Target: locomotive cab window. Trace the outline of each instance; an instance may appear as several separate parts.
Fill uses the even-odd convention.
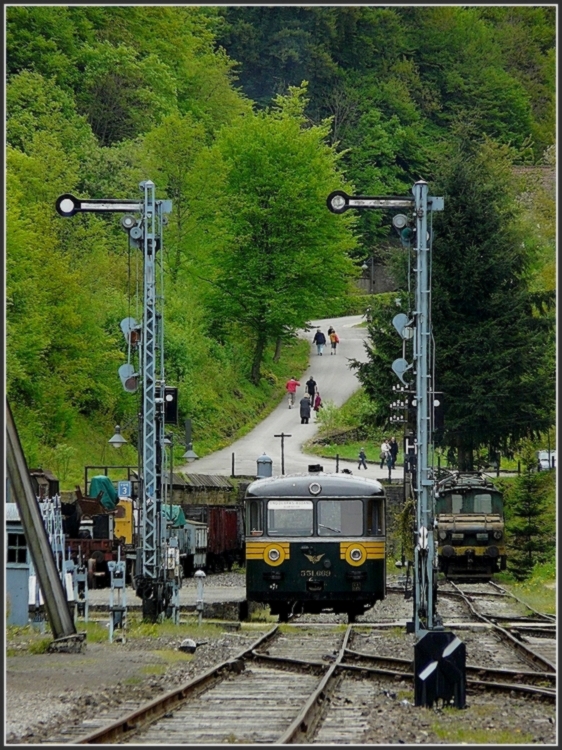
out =
[[[492,499],[491,494],[487,493],[480,493],[474,495],[474,513],[492,513]]]
[[[309,500],[270,500],[267,504],[267,531],[269,535],[276,536],[311,536],[313,529],[313,502]]]
[[[463,494],[451,494],[451,511],[454,515],[463,512]],[[464,508],[464,512],[469,512],[468,507]]]
[[[332,536],[336,535],[351,536],[359,536],[363,535],[363,504],[361,500],[319,500],[317,507],[318,512],[317,529],[318,536]]]
[[[262,504],[261,500],[252,500],[247,502],[246,513],[246,534],[252,536],[259,536],[263,535],[263,527]]]

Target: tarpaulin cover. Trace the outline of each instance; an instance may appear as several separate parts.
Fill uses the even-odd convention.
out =
[[[163,506],[164,508],[165,517],[167,522],[172,521],[172,528],[177,528],[185,526],[186,522],[186,518],[183,510],[181,506],[177,505],[171,505],[167,504]]]
[[[91,497],[96,498],[100,491],[104,491],[100,500],[101,504],[108,510],[114,510],[118,503],[119,498],[116,490],[111,480],[106,475],[99,475],[93,477],[90,484],[89,495]]]

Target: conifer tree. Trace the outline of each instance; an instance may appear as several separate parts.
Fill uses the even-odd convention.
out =
[[[445,211],[436,215],[432,281],[432,324],[435,341],[435,390],[443,392],[445,428],[442,442],[457,449],[459,469],[472,469],[474,454],[480,446],[488,447],[491,452],[508,452],[524,438],[533,438],[554,424],[555,380],[553,294],[531,292],[530,257],[520,225],[509,150],[486,140],[480,144],[473,138],[461,138],[453,153],[443,160],[441,178],[432,188],[432,194],[445,196]]]

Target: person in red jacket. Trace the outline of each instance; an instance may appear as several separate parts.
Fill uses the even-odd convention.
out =
[[[320,395],[318,391],[317,391],[314,399],[314,403],[313,408],[315,412],[318,412],[321,407],[322,403],[322,400]]]
[[[295,394],[298,386],[300,386],[300,382],[293,377],[286,383],[286,389],[288,393],[289,404],[289,408],[292,408],[292,405],[294,405],[295,398]]]

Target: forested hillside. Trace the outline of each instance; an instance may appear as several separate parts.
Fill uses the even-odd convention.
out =
[[[13,6],[6,9],[7,109],[6,386],[29,464],[49,467],[68,479],[80,475],[80,465],[107,462],[106,447],[115,423],[135,425],[138,398],[124,392],[116,371],[127,355],[119,321],[138,312],[142,260],[113,216],[80,215],[64,220],[55,211],[55,199],[64,193],[93,198],[139,198],[139,181],[152,179],[158,198],[172,199],[173,208],[164,238],[166,380],[179,388],[180,425],[189,416],[199,455],[219,446],[272,405],[292,368],[304,367],[306,351],[295,342],[295,331],[313,317],[357,310],[353,283],[366,256],[390,262],[400,283],[406,283],[404,253],[393,237],[386,213],[334,216],[324,204],[330,190],[382,195],[406,193],[420,177],[445,196],[446,209],[436,230],[435,275],[440,294],[433,325],[454,321],[440,335],[443,381],[467,328],[482,333],[474,343],[484,368],[516,328],[509,356],[498,361],[481,389],[497,383],[503,367],[513,373],[507,392],[514,408],[523,399],[525,416],[493,433],[487,421],[469,425],[474,444],[510,445],[554,423],[554,197],[531,181],[522,167],[553,168],[555,125],[555,9],[547,7],[413,7]],[[374,374],[378,356],[394,358],[373,332],[373,369],[362,374],[373,405],[371,419],[381,419],[387,384]],[[482,297],[475,314],[465,316],[469,298],[452,291],[451,278],[461,279]],[[512,315],[495,328],[485,327],[506,307]],[[454,431],[461,429],[468,417],[453,409]],[[482,179],[470,205],[464,199]],[[503,269],[490,281],[491,268]]]

